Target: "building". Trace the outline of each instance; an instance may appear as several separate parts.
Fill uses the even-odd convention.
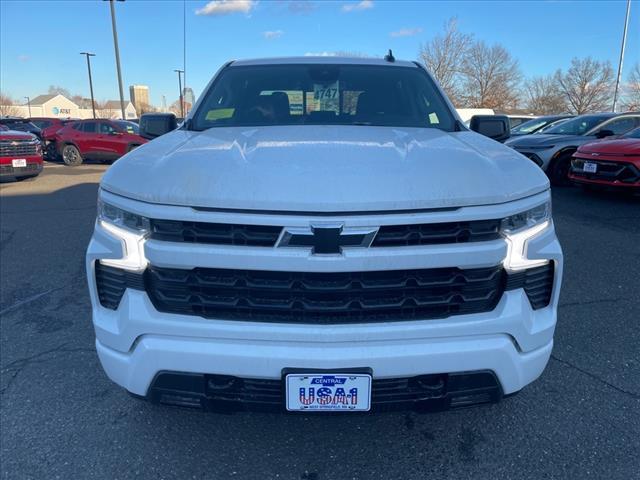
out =
[[[144,107],[150,105],[149,96],[149,87],[145,85],[132,85],[129,87],[130,93],[130,101],[138,111],[139,110]]]
[[[32,117],[37,117],[80,118],[80,107],[71,100],[60,94],[48,94],[46,95],[40,95],[30,100],[30,109]],[[25,117],[29,117],[29,106],[24,104],[21,108],[21,114]]]
[[[193,105],[195,100],[195,96],[192,88],[190,87],[185,87],[183,90],[183,96],[184,102],[188,104]]]
[[[101,118],[118,119],[122,119],[120,100],[110,100],[105,102],[103,106],[100,110],[99,115]],[[133,119],[137,118],[137,114],[136,109],[132,103],[133,102],[125,102],[125,119]]]
[[[30,114],[29,111],[29,105],[0,105],[0,115],[18,116],[23,118],[36,117],[77,118],[82,119],[93,118],[93,112],[90,99],[80,99],[81,106],[60,94],[49,94],[36,96],[30,102]],[[96,117],[101,118],[118,119],[122,118],[120,104],[120,100],[110,100],[104,103],[97,101],[95,105]],[[125,119],[134,119],[138,116],[135,106],[130,102],[125,102]]]

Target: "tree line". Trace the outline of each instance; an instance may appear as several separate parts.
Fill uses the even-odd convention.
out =
[[[555,74],[524,79],[518,62],[504,46],[497,44],[491,45],[459,30],[456,18],[451,18],[444,26],[444,30],[420,47],[419,57],[442,86],[457,108],[489,108],[500,111],[506,111],[524,107],[532,113],[539,114],[569,113],[578,115],[591,112],[608,111],[612,108],[615,78],[613,69],[609,61],[599,61],[590,57],[573,59],[566,70],[558,69]],[[619,97],[620,110],[640,110],[640,64],[635,62]]]

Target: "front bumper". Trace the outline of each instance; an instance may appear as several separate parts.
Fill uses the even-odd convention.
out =
[[[640,161],[636,158],[635,160],[618,158],[611,156],[603,155],[595,159],[591,155],[580,153],[575,154],[570,167],[569,178],[572,182],[582,184],[616,188],[628,190],[640,190]],[[594,163],[598,166],[596,173],[584,172],[584,162]]]
[[[528,258],[544,258],[554,262],[554,285],[549,306],[534,310],[523,289],[507,290],[492,311],[416,321],[318,325],[207,319],[198,316],[158,312],[145,291],[128,288],[115,311],[102,307],[98,298],[95,279],[95,260],[122,257],[122,243],[97,224],[87,254],[87,266],[98,355],[109,378],[133,394],[158,400],[155,381],[162,372],[195,375],[202,379],[213,375],[279,382],[285,369],[332,369],[371,368],[374,380],[403,379],[427,375],[448,376],[464,372],[490,372],[497,379],[500,395],[514,393],[537,378],[543,371],[551,354],[562,271],[562,253],[553,226],[529,242]],[[172,243],[153,240],[144,245],[146,257],[154,265],[176,268],[211,267],[295,271],[337,271],[392,270],[402,268],[436,268],[453,265],[463,268],[498,265],[507,253],[504,240],[452,245],[433,245],[392,249],[379,253],[358,250],[330,262],[304,252],[254,248],[228,247]],[[521,204],[507,207],[522,211]],[[477,212],[478,216],[487,218],[487,212]],[[489,397],[495,399],[497,389]]]
[[[20,178],[28,176],[35,176],[40,174],[43,169],[42,159],[39,156],[34,159],[27,157],[27,167],[13,167],[12,164],[0,164],[0,178]]]

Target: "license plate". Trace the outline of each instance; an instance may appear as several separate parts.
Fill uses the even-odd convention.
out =
[[[583,171],[585,172],[592,173],[596,173],[597,171],[597,164],[595,163],[589,162],[585,162],[583,165]]]
[[[370,411],[372,377],[368,374],[355,374],[323,373],[303,374],[286,374],[286,407],[288,411]]]
[[[12,165],[14,168],[19,167],[26,167],[27,165],[26,159],[13,159],[12,161]]]

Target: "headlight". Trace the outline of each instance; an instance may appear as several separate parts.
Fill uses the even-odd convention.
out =
[[[534,150],[539,150],[550,149],[555,147],[555,145],[540,145],[538,146],[534,146],[528,147],[525,149]]]
[[[527,258],[527,242],[548,228],[551,223],[551,200],[521,213],[507,217],[501,221],[501,232],[507,243],[507,254],[503,262],[505,268],[509,271],[517,271],[525,269],[544,265],[548,263],[549,259],[531,259]]]
[[[126,211],[98,199],[98,208],[97,221],[108,233],[122,241],[123,257],[118,259],[99,259],[102,264],[132,271],[140,271],[145,269],[148,263],[144,254],[144,243],[149,232],[150,228],[150,221],[146,218]]]

